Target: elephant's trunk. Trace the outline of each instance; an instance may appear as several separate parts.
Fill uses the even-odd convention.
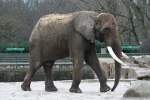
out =
[[[116,60],[115,63],[115,80],[113,88],[112,87],[111,91],[114,91],[118,84],[120,79],[121,73],[121,67],[120,62],[119,64]]]
[[[118,42],[114,42],[111,44],[111,48],[110,46],[107,47],[108,51],[112,57],[115,61],[115,81],[114,85],[112,89],[112,91],[114,91],[118,84],[120,79],[121,73],[121,64],[124,64],[123,61],[120,60],[121,56],[122,56],[121,52],[121,48]]]
[[[104,37],[106,39],[104,39],[107,46],[108,51],[112,57],[115,61],[115,81],[114,85],[112,89],[112,91],[114,91],[118,84],[120,79],[121,73],[121,64],[124,65],[126,64],[124,63],[119,59],[122,57],[121,47],[120,42],[118,38],[117,29],[115,26],[114,28],[112,24],[112,27],[111,24],[107,24],[103,26],[106,26],[102,28],[101,32],[104,34],[105,34]]]
[[[114,91],[118,84],[120,79],[121,73],[121,64],[116,61],[115,62],[115,83],[112,89],[110,90],[113,91]],[[127,60],[129,58],[125,53],[121,52],[122,56],[126,58]],[[124,65],[126,64],[124,63],[123,63]]]

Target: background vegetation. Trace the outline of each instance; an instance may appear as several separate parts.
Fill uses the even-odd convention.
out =
[[[108,12],[113,14],[116,16],[118,23],[118,27],[122,44],[140,44],[143,40],[148,38],[150,34],[150,0],[0,0],[0,50],[2,50],[7,47],[28,47],[28,39],[32,30],[33,27],[38,19],[42,16],[46,14],[53,13],[65,13],[82,10],[93,10],[99,12]]]

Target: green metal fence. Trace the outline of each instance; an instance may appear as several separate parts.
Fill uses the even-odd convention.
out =
[[[4,48],[1,52],[6,53],[28,53],[29,52],[28,48],[22,48],[24,47],[20,48],[16,47],[17,48],[9,47],[8,48]],[[123,51],[126,53],[137,53],[140,48],[140,45],[123,45],[121,46]],[[105,47],[104,43],[102,43],[96,42],[96,51],[97,53],[101,53],[101,49],[104,48],[105,48]]]
[[[139,49],[140,49],[140,45],[123,45],[121,46],[123,51],[127,53],[138,53]]]
[[[4,63],[2,62],[9,63],[28,63],[29,61],[29,54],[27,53],[0,53],[0,63]],[[146,55],[150,55],[150,53],[125,53],[129,56],[135,56]],[[97,54],[98,57],[103,57],[101,58],[106,57],[108,58],[111,57],[108,53],[104,54],[98,53]],[[64,59],[60,59],[59,62],[66,62],[70,61],[70,58],[66,58]]]
[[[24,53],[25,52],[25,48],[5,48],[4,52],[7,53]]]

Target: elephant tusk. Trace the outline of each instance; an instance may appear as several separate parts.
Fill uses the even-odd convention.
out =
[[[129,55],[128,57],[124,52],[122,52],[122,56],[126,58],[127,59],[129,59]]]
[[[114,60],[115,60],[119,63],[123,65],[127,65],[125,63],[118,58],[110,46],[107,47],[108,51]]]

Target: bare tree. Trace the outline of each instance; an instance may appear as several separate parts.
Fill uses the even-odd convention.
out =
[[[148,37],[148,34],[150,34],[150,16],[149,18],[150,12],[150,8],[149,4],[148,4],[144,2],[146,0],[136,0],[141,2],[143,3],[135,2],[134,2],[135,0],[100,0],[96,0],[99,5],[96,9],[98,10],[96,11],[102,12],[102,11],[111,13],[116,16],[117,20],[118,20],[119,32],[121,36],[119,37],[123,37],[122,40],[128,42],[130,45],[131,43],[133,44],[134,42],[139,45],[141,40],[142,40]],[[133,39],[134,36],[134,41]]]

